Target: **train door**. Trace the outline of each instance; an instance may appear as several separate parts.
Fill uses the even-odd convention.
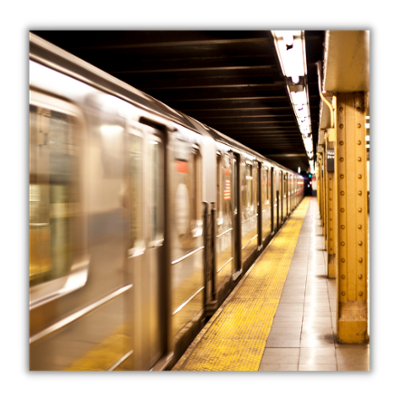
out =
[[[281,189],[280,174],[278,170],[277,171],[276,169],[274,177],[275,181],[274,187],[275,185],[275,196],[276,222],[275,229],[277,230],[279,229],[281,213],[282,212],[280,206],[281,198],[281,194],[280,196]]]
[[[257,183],[258,187],[257,192],[257,203],[258,225],[257,224],[258,231],[258,249],[260,250],[262,247],[262,234],[263,226],[262,228],[263,222],[263,208],[265,204],[264,203],[262,199],[263,195],[265,182],[264,173],[265,171],[261,162],[258,162],[258,176]]]
[[[288,182],[288,173],[285,173],[284,180],[284,184],[285,202],[285,217],[287,217],[288,216],[289,202]]]
[[[232,169],[233,165],[230,153],[220,154],[217,155],[217,194],[216,251],[216,270],[218,290],[222,289],[225,283],[229,282],[231,277],[234,272],[234,236],[232,198],[232,190],[233,180]]]
[[[275,177],[275,172],[276,174],[274,167],[271,167],[271,171],[270,180],[271,180],[270,187],[270,200],[271,220],[271,230],[272,234],[274,233],[276,228],[277,222],[276,218],[277,214],[276,193],[275,188],[276,184]]]
[[[284,193],[284,175],[282,171],[280,171],[280,215],[281,213],[280,220],[280,224],[284,223],[283,222],[284,216],[284,202],[285,198]]]
[[[262,241],[264,241],[272,231],[271,219],[270,198],[270,177],[269,170],[266,165],[262,165],[261,170],[261,214],[261,221],[262,219],[261,226],[262,231],[261,233]]]
[[[143,370],[148,370],[160,359],[164,352],[166,327],[162,314],[165,309],[162,305],[166,298],[162,294],[162,281],[164,277],[163,259],[166,255],[164,242],[165,238],[165,224],[164,219],[167,212],[166,203],[166,187],[165,140],[163,134],[155,128],[145,125],[138,124],[130,127],[128,135],[128,147],[129,225],[128,271],[131,275],[133,286],[133,307],[132,311],[134,343],[134,369]]]
[[[232,160],[232,184],[233,200],[232,204],[233,214],[234,244],[234,273],[232,277],[234,281],[241,273],[241,235],[240,208],[240,171],[239,166],[240,162],[240,158],[238,154],[234,153]]]

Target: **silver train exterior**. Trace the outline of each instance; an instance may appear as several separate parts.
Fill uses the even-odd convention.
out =
[[[66,52],[31,34],[29,67],[30,87],[30,127],[29,218],[30,263],[29,267],[30,293],[30,370],[168,370],[174,365],[204,324],[207,317],[212,315],[304,196],[302,177],[191,118],[176,111]]]

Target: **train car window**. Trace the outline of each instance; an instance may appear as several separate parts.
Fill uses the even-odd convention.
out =
[[[150,239],[152,242],[162,240],[164,237],[164,149],[163,144],[159,138],[155,136],[151,136],[149,142],[149,160],[150,178],[151,178],[149,186],[150,220]]]
[[[142,177],[142,164],[143,142],[142,137],[132,133],[128,134],[128,157],[130,202],[130,222],[129,245],[130,249],[135,249],[144,247],[143,228],[143,214],[142,210],[143,206],[142,199],[143,192],[142,188],[143,184]]]
[[[246,207],[248,207],[248,208],[252,206],[253,198],[253,169],[252,165],[248,164],[246,164]]]
[[[266,172],[266,199],[268,202],[269,198],[270,183],[269,180],[269,170],[267,167]]]
[[[40,106],[30,105],[30,169],[29,192],[29,229],[30,253],[29,274],[31,287],[51,280],[60,278],[68,274],[75,260],[83,239],[82,234],[82,206],[79,180],[80,160],[80,146],[77,119],[71,115]]]

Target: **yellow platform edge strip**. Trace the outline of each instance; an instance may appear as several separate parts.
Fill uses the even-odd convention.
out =
[[[309,206],[310,198],[306,197],[292,214],[259,258],[253,265],[231,294],[213,316],[195,339],[171,371],[257,371],[260,364],[286,279],[303,222]]]

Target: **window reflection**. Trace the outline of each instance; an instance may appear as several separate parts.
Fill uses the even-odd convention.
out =
[[[150,176],[150,223],[151,227],[150,236],[151,241],[156,241],[164,238],[164,169],[163,146],[162,141],[155,137],[151,138],[149,146]]]
[[[64,276],[68,273],[72,264],[76,246],[75,242],[78,237],[73,233],[79,228],[78,221],[80,206],[78,176],[79,161],[77,136],[76,132],[77,126],[76,120],[72,116],[55,111],[31,105],[30,110],[30,174],[29,197],[30,211],[29,215],[30,255],[30,263],[29,270],[31,286]]]
[[[143,247],[144,243],[143,236],[142,189],[142,137],[132,134],[128,134],[129,165],[130,193],[130,248],[138,248]]]

